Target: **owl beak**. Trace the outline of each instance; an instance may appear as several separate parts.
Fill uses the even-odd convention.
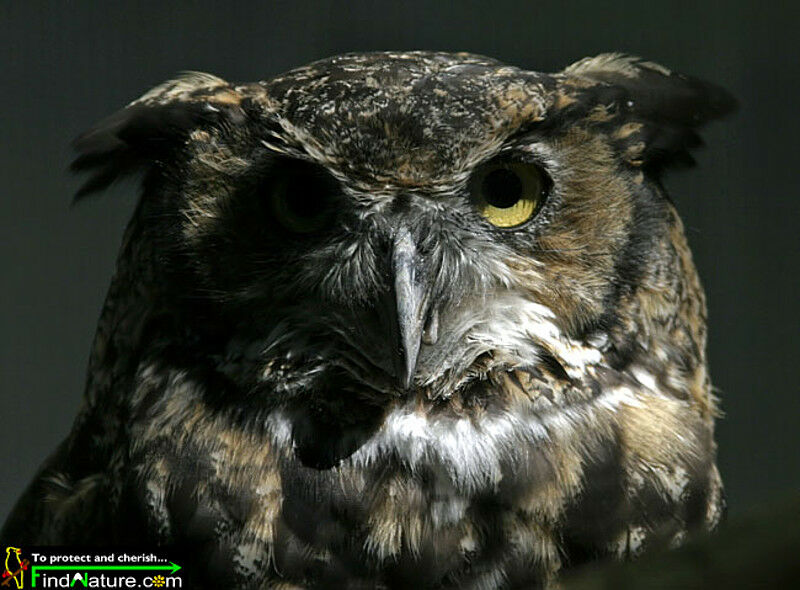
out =
[[[423,263],[408,229],[402,228],[395,234],[392,261],[394,279],[394,292],[396,307],[396,337],[395,372],[403,387],[407,389],[411,386],[416,369],[419,351],[429,305],[429,296]]]

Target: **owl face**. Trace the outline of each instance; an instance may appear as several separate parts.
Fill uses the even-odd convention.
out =
[[[555,75],[523,71],[477,55],[419,53],[350,55],[324,60],[261,83],[236,85],[198,73],[158,87],[80,139],[77,169],[98,169],[83,191],[99,189],[119,175],[145,166],[145,193],[140,212],[146,242],[154,244],[161,305],[221,359],[247,359],[247,370],[234,360],[228,377],[269,407],[324,405],[343,396],[380,414],[391,400],[418,398],[458,412],[492,403],[498,391],[545,392],[552,403],[554,380],[561,384],[560,409],[584,400],[597,385],[596,367],[624,367],[635,350],[645,349],[679,311],[671,297],[678,288],[679,261],[674,240],[677,220],[658,178],[665,165],[690,160],[687,150],[698,143],[693,127],[730,109],[730,99],[719,89],[647,62],[616,55],[586,59]],[[665,358],[690,354],[665,348]]]
[[[604,78],[670,77],[668,73],[628,59],[591,75],[592,63],[555,76],[527,72],[473,55],[419,54],[349,55],[313,64],[264,83],[232,87],[215,78],[189,78],[150,94],[129,108],[185,120],[172,130],[183,138],[146,180],[159,185],[157,198],[143,204],[164,262],[163,275],[178,309],[190,308],[219,330],[234,329],[272,353],[320,368],[320,380],[332,370],[375,392],[395,396],[421,388],[430,399],[446,399],[491,375],[548,362],[570,375],[598,351],[586,341],[602,341],[616,321],[619,299],[634,289],[668,231],[669,212],[646,157],[655,97],[637,96],[633,90],[596,82]],[[130,112],[128,127],[147,126]],[[675,140],[673,153],[686,146]]]

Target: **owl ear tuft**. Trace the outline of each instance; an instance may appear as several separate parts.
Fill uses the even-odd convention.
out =
[[[577,109],[589,120],[599,107],[606,113],[606,118],[595,115],[596,120],[604,125],[612,127],[609,131],[626,159],[653,172],[659,172],[667,166],[695,164],[689,150],[703,145],[696,129],[709,121],[727,115],[736,109],[737,103],[731,94],[715,84],[672,71],[658,64],[623,54],[611,53],[583,59],[564,69],[560,89],[565,98],[559,101],[570,109]]]
[[[241,98],[224,80],[205,73],[188,72],[153,89],[121,110],[102,121],[74,140],[73,145],[78,155],[69,168],[74,172],[91,174],[76,194],[75,201],[106,188],[115,181],[129,175],[149,168],[182,144],[192,130],[219,119],[223,112],[239,105]]]

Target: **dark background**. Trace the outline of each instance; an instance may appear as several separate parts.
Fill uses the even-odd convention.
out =
[[[719,461],[733,514],[800,487],[800,348],[797,344],[800,197],[798,167],[800,60],[796,46],[797,10],[776,2],[583,2],[525,1],[368,3],[364,2],[48,2],[0,0],[0,437],[0,524],[44,458],[67,433],[79,406],[90,345],[124,226],[136,200],[133,184],[116,185],[105,195],[70,209],[70,199],[79,182],[65,172],[71,157],[69,142],[78,133],[180,70],[205,70],[236,82],[263,79],[306,62],[340,52],[394,49],[469,50],[530,69],[553,72],[586,55],[612,50],[633,53],[724,85],[738,97],[742,108],[733,118],[712,124],[705,133],[708,148],[696,154],[701,167],[671,175],[666,182],[683,216],[710,302],[710,369],[726,416],[718,422]]]

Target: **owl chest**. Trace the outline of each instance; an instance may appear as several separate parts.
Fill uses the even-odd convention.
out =
[[[530,471],[517,477],[508,472],[495,482],[488,479],[468,485],[455,479],[458,474],[444,470],[441,464],[420,462],[412,468],[396,459],[396,455],[367,465],[354,458],[326,471],[305,467],[293,456],[279,463],[280,505],[277,510],[264,505],[263,510],[273,514],[272,527],[260,527],[272,537],[263,540],[282,578],[299,582],[327,580],[331,588],[355,580],[385,580],[388,587],[438,586],[457,587],[472,577],[491,576],[500,571],[539,581],[558,569],[557,506],[563,506],[572,491],[555,488],[551,474],[539,473],[544,480],[535,480]],[[246,523],[242,530],[251,531],[260,528]],[[536,556],[536,567],[532,567],[532,556]],[[253,523],[262,518],[254,514]]]
[[[330,579],[332,584],[361,577],[372,580],[376,575],[403,578],[403,587],[416,583],[428,585],[464,575],[486,575],[498,568],[542,575],[557,568],[559,516],[579,489],[573,470],[581,459],[534,438],[514,438],[497,423],[493,429],[457,422],[421,423],[413,412],[390,416],[383,426],[337,466],[321,469],[304,465],[290,436],[276,426],[267,439],[222,432],[209,447],[209,436],[192,436],[171,456],[149,467],[151,474],[168,473],[174,478],[147,499],[151,518],[162,521],[166,541],[214,548],[214,553],[239,564],[241,576],[264,576],[263,564],[269,562],[280,579]],[[538,554],[537,566],[531,570],[531,554]]]

